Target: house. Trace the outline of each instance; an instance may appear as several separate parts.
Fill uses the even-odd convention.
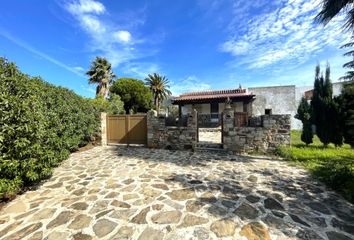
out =
[[[220,125],[220,113],[222,113],[225,107],[225,101],[229,98],[232,103],[231,105],[235,112],[240,113],[247,113],[247,117],[271,114],[291,114],[291,129],[302,129],[302,122],[295,118],[297,111],[298,104],[303,96],[309,99],[311,98],[313,86],[305,86],[297,87],[294,85],[285,85],[283,86],[276,86],[254,87],[245,89],[241,88],[236,89],[213,91],[209,91],[186,93],[172,99],[172,104],[179,106],[180,115],[184,115],[191,112],[195,108],[200,115],[198,121],[204,125],[200,126],[215,127]],[[343,82],[335,82],[333,85],[333,95],[335,96],[339,95],[343,84]]]
[[[198,113],[198,124],[203,127],[215,127],[220,126],[221,120],[221,113],[224,111],[227,100],[236,113],[239,113],[247,117],[252,115],[252,103],[255,99],[255,95],[246,91],[248,90],[241,88],[237,88],[239,89],[221,90],[212,91],[194,92],[182,94],[172,100],[172,104],[178,105],[179,109],[179,116],[185,115],[192,112],[193,109],[196,109]]]

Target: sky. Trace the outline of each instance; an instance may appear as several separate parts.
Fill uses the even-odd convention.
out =
[[[327,61],[331,67],[332,82],[336,82],[346,72],[341,66],[350,59],[343,57],[344,50],[339,47],[348,41],[349,34],[341,30],[344,18],[342,14],[325,26],[312,21],[320,9],[320,0],[180,0],[176,1],[156,0],[109,1],[105,0],[13,0],[3,2],[0,18],[0,55],[16,63],[22,71],[33,76],[40,76],[48,82],[68,88],[85,97],[95,97],[95,85],[88,85],[88,78],[85,73],[96,56],[106,57],[112,64],[114,73],[119,77],[129,77],[144,80],[149,73],[158,73],[166,76],[169,80],[173,96],[185,92],[218,89],[228,89],[244,87],[291,85],[304,86],[313,84],[315,65],[319,63],[324,71]]]

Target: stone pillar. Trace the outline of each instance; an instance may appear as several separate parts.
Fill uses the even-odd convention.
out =
[[[191,113],[189,114],[188,115],[187,123],[187,127],[196,128],[198,127],[198,113],[196,109],[193,109]]]
[[[102,112],[101,115],[101,145],[103,146],[107,146],[107,113]]]
[[[156,131],[158,131],[158,125],[159,125],[157,117],[157,112],[154,110],[150,110],[147,114],[147,143],[148,147],[157,147],[154,145],[156,145],[155,141],[156,135],[157,134]]]
[[[226,149],[230,149],[230,148],[232,144],[232,137],[230,136],[230,132],[234,131],[235,123],[235,118],[234,111],[231,107],[230,109],[226,109],[223,111],[222,118],[223,118],[222,125],[222,132],[223,130],[222,136],[223,148]]]

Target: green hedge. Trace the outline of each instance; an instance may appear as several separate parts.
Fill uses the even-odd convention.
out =
[[[23,187],[50,176],[53,167],[68,157],[69,153],[88,143],[98,133],[100,122],[99,110],[90,100],[80,97],[70,90],[52,85],[37,77],[30,77],[20,72],[13,63],[9,63],[6,59],[0,57],[0,199],[17,192]]]

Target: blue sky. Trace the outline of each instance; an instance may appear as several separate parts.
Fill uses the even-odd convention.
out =
[[[176,95],[183,92],[214,89],[237,88],[240,83],[244,87],[275,85],[312,85],[315,65],[319,62],[324,67],[327,60],[331,64],[332,80],[336,81],[345,71],[341,66],[349,59],[342,56],[343,52],[339,47],[348,40],[349,34],[341,31],[343,16],[338,17],[325,27],[312,22],[319,9],[320,1],[296,0],[194,0],[167,1],[163,0],[105,1],[101,0],[30,0],[3,1],[0,19],[0,55],[16,62],[23,72],[36,76],[41,76],[49,82],[70,88],[82,96],[94,97],[95,86],[88,85],[85,74],[95,56],[105,56],[111,62],[118,77],[131,77],[144,79],[148,73],[157,72],[167,76],[171,83],[172,92]]]

